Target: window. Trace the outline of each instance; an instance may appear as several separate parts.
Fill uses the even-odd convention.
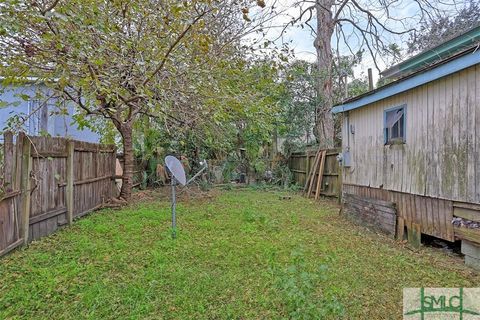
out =
[[[406,105],[385,110],[384,115],[384,134],[385,144],[405,143],[406,139],[405,131],[406,117]]]
[[[47,104],[43,102],[41,104],[40,100],[35,99],[33,100],[29,100],[28,105],[28,114],[29,118],[28,129],[28,134],[33,135],[39,135],[48,131],[48,108]]]
[[[38,135],[39,131],[39,115],[37,111],[38,111],[39,105],[39,100],[34,99],[36,100],[29,100],[28,103],[28,121],[29,119],[28,126],[28,134],[31,135]]]

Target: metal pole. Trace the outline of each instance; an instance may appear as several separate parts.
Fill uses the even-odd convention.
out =
[[[175,239],[176,237],[176,192],[175,188],[176,182],[175,176],[174,178],[172,174],[171,180],[172,198],[172,238]]]
[[[191,179],[187,181],[186,185],[187,185],[197,178],[198,176],[204,172],[207,168],[205,165],[201,170],[194,175]]]
[[[373,90],[374,89],[373,82],[373,77],[372,68],[368,68],[368,75],[369,87],[369,91]]]

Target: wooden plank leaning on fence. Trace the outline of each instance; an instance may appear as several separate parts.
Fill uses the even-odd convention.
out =
[[[314,163],[307,178],[306,185],[305,183],[304,191],[308,189],[306,196],[308,198],[310,197],[315,186],[315,199],[317,200],[319,197],[321,189],[326,158],[327,154],[327,150],[323,150],[319,149],[316,154],[315,158]]]
[[[323,150],[321,153],[320,168],[319,166],[318,174],[316,190],[315,195],[315,200],[318,200],[320,193],[323,177],[325,165],[327,150]]]
[[[311,168],[306,180],[306,183],[304,188],[304,192],[307,192],[307,197],[308,197],[311,191],[313,184],[313,182],[315,175],[316,168],[318,164],[319,159],[319,155],[320,149],[318,152],[317,150],[312,168]]]

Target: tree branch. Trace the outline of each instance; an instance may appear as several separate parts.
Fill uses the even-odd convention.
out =
[[[170,46],[165,55],[160,63],[154,71],[143,83],[144,86],[149,82],[161,71],[170,55],[172,52],[189,31],[203,16],[207,14],[210,10],[208,10],[203,12],[198,16],[194,19],[192,23],[188,25],[188,27],[184,29],[184,30]]]

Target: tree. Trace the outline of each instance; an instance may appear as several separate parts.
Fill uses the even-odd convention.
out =
[[[312,129],[315,124],[315,110],[317,103],[317,94],[316,85],[317,81],[316,64],[300,60],[292,63],[287,67],[283,81],[285,88],[285,94],[282,100],[282,109],[281,122],[279,128],[279,132],[282,137],[285,137],[288,143],[300,145],[304,142],[309,143],[311,139]]]
[[[266,166],[264,157],[269,146],[274,132],[280,109],[280,98],[283,92],[283,86],[279,80],[279,74],[282,67],[278,61],[268,59],[244,60],[239,59],[237,63],[225,65],[224,68],[216,69],[213,76],[217,85],[214,89],[216,94],[208,100],[208,104],[216,106],[209,122],[204,126],[205,138],[203,142],[205,149],[210,150],[212,157],[216,154],[226,156],[235,155],[237,162],[241,162],[248,174],[249,182],[254,182],[256,173],[263,172]],[[240,155],[240,148],[245,151],[245,158]]]
[[[472,28],[480,25],[480,1],[476,0],[469,0],[464,5],[457,15],[453,17],[444,13],[438,13],[430,17],[425,21],[423,21],[418,31],[410,36],[408,43],[408,53],[415,53],[430,49],[467,31]]]
[[[314,132],[318,142],[327,149],[334,146],[334,120],[331,111],[333,103],[333,83],[334,49],[339,52],[342,48],[353,55],[363,48],[371,57],[374,65],[379,71],[383,55],[392,53],[393,48],[388,46],[394,39],[415,32],[414,27],[437,12],[441,12],[453,8],[438,0],[416,0],[411,2],[406,0],[373,1],[367,0],[308,0],[297,2],[294,6],[299,7],[300,15],[292,18],[291,25],[299,24],[303,27],[308,26],[315,38],[314,45],[317,55],[317,66],[319,74],[317,88],[319,98],[316,108],[316,121]],[[415,12],[410,16],[404,16],[402,12]],[[315,19],[316,25],[310,24]],[[336,48],[331,48],[333,43]]]
[[[311,134],[316,122],[316,109],[318,104],[322,102],[318,94],[317,85],[321,76],[318,72],[317,64],[299,60],[290,64],[286,69],[285,74],[282,79],[285,86],[285,94],[282,98],[281,135],[287,139],[288,145],[295,145],[303,148],[305,142],[309,144]],[[337,103],[350,96],[353,96],[368,91],[368,82],[365,78],[356,79],[354,75],[353,68],[361,62],[363,53],[359,51],[355,55],[335,57],[332,72],[332,97],[333,103]],[[347,84],[346,82],[348,78],[353,79]]]
[[[190,116],[194,118],[203,111],[191,108],[186,98],[197,72],[209,66],[209,61],[241,49],[240,40],[244,35],[256,30],[268,13],[260,11],[255,18],[249,17],[249,8],[257,3],[248,0],[238,1],[213,1],[209,0],[179,1],[172,0],[160,1],[151,0],[111,1],[94,0],[48,1],[30,1],[6,0],[0,6],[0,52],[3,56],[0,71],[9,83],[32,76],[45,83],[66,100],[72,101],[80,108],[82,116],[96,116],[104,118],[114,126],[121,136],[125,161],[121,199],[127,200],[131,197],[134,159],[133,148],[133,133],[135,122],[143,116],[175,120],[174,113],[193,112]],[[259,1],[260,7],[265,5]]]
[[[188,157],[194,163],[196,159],[234,160],[235,165],[242,165],[248,170],[253,181],[256,172],[263,172],[267,147],[271,142],[271,138],[279,108],[278,99],[283,87],[279,80],[279,66],[276,60],[246,58],[239,54],[232,58],[209,61],[208,72],[195,72],[195,82],[184,80],[190,85],[178,93],[183,97],[176,102],[187,101],[187,105],[180,108],[172,108],[168,118],[154,117],[143,117],[136,123],[134,132],[135,150],[143,159],[149,162],[151,170],[166,153],[179,153]],[[240,148],[245,151],[242,160],[239,156]]]

